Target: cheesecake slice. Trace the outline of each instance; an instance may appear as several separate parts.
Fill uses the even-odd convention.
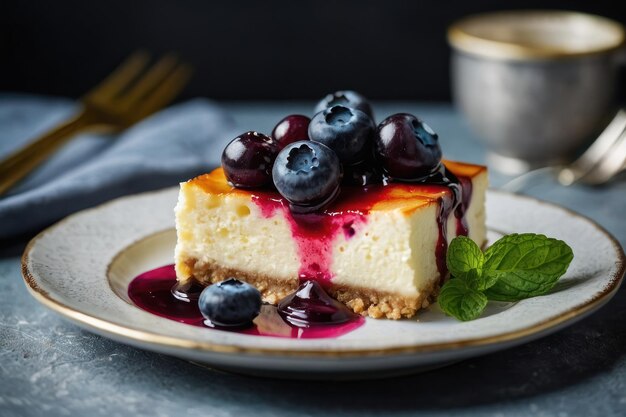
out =
[[[289,205],[277,192],[239,189],[230,186],[221,168],[181,184],[176,213],[177,242],[175,256],[177,278],[182,284],[194,280],[204,285],[221,281],[232,276],[248,282],[261,290],[264,301],[274,304],[295,290],[302,279],[315,279],[323,285],[327,292],[357,313],[371,317],[397,319],[411,316],[431,302],[446,276],[445,254],[449,241],[459,234],[467,235],[482,247],[486,240],[485,213],[485,194],[487,186],[487,172],[486,167],[444,160],[447,170],[457,177],[461,193],[455,194],[452,188],[442,185],[407,183],[395,183],[363,187],[343,187],[339,198],[323,211],[307,214],[294,214],[289,209]]]

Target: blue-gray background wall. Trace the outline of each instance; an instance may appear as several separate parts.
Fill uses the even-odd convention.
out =
[[[459,1],[341,0],[332,1],[288,0],[243,0],[221,1],[186,0],[31,1],[3,0],[0,5],[0,89],[62,95],[77,96],[96,83],[130,52],[138,48],[144,48],[158,53],[176,51],[196,67],[195,77],[185,94],[189,96],[205,96],[221,99],[314,99],[333,89],[354,88],[375,99],[450,100],[448,77],[449,51],[445,37],[446,27],[457,18],[471,13],[501,9],[536,8],[571,9],[600,14],[626,23],[626,10],[620,1],[497,1],[493,0]]]

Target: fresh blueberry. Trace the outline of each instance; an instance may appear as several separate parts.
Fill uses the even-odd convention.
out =
[[[324,97],[316,106],[315,113],[319,113],[319,112],[336,105],[341,105],[359,110],[367,114],[370,118],[374,119],[373,112],[371,106],[365,97],[354,91],[345,90],[343,91],[337,91]]]
[[[384,172],[394,179],[400,180],[413,181],[422,179],[439,168],[442,154],[437,135],[427,124],[410,114],[400,113],[388,117],[379,124],[375,138],[375,147],[376,155],[382,166]]]
[[[251,324],[253,319],[259,314],[261,306],[261,294],[256,288],[247,283],[238,280],[234,278],[230,278],[226,280],[209,286],[204,289],[200,295],[198,302],[199,308],[202,315],[207,320],[206,324],[210,326],[222,326],[226,327],[239,326],[243,326]]]
[[[308,127],[311,119],[306,116],[300,115],[290,115],[281,120],[275,127],[272,133],[272,137],[278,145],[280,149],[291,143],[301,140],[305,140],[309,139],[308,132]]]
[[[317,113],[313,118],[309,126],[309,138],[313,141],[322,143],[334,150],[342,163],[351,164],[358,162],[364,159],[371,145],[372,138],[375,133],[375,126],[371,118],[366,114],[359,110],[340,105],[336,105]]]
[[[273,179],[277,190],[284,198],[290,202],[292,211],[298,213],[304,213],[316,211],[333,201],[338,194],[341,180],[341,167],[339,159],[333,150],[321,143],[310,141],[298,141],[286,146],[279,153],[273,166]]]
[[[265,186],[272,183],[271,176],[272,166],[279,149],[274,140],[267,136],[254,131],[250,131],[243,134],[232,140],[224,149],[221,160],[225,175],[230,183],[234,186],[240,188],[253,188]]]

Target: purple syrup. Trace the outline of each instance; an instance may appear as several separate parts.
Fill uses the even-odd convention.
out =
[[[436,261],[439,273],[440,273],[440,281],[443,282],[448,272],[446,261],[446,257],[448,245],[447,234],[447,221],[451,212],[455,207],[455,202],[453,198],[447,197],[438,198],[439,210],[437,216],[437,223],[439,231],[435,251]]]
[[[172,293],[173,288],[177,284],[175,271],[173,265],[169,265],[151,270],[141,274],[131,281],[128,288],[128,293],[129,297],[133,303],[142,309],[156,315],[172,320],[192,325],[201,326],[204,319],[200,313],[197,302],[183,301],[174,297]],[[191,299],[191,295],[187,298]]]
[[[331,271],[332,257],[332,245],[335,239],[342,231],[346,239],[352,238],[356,233],[357,228],[366,221],[366,217],[361,211],[342,210],[337,213],[329,213],[325,211],[317,213],[297,214],[291,212],[288,205],[282,199],[258,193],[253,200],[261,210],[264,217],[268,218],[273,216],[276,211],[280,210],[290,226],[292,236],[297,248],[300,264],[298,275],[301,281],[312,279],[319,281],[324,285],[329,284],[334,276]],[[350,192],[344,192],[343,201],[350,201]],[[337,208],[340,203],[335,202],[333,207]]]
[[[447,276],[448,270],[446,262],[446,256],[448,247],[447,230],[447,221],[453,211],[456,219],[456,235],[467,236],[469,231],[465,214],[471,198],[472,188],[472,184],[470,179],[465,177],[457,177],[442,164],[442,168],[423,182],[426,184],[441,185],[450,189],[450,195],[442,197],[438,199],[439,209],[437,217],[437,223],[439,231],[435,252],[436,256],[436,260],[441,282]]]
[[[457,224],[456,231],[457,235],[468,236],[469,232],[467,221],[466,213],[470,202],[473,190],[471,179],[467,177],[457,177],[462,191],[461,194],[461,202],[457,206],[455,210],[455,216],[457,220]]]
[[[358,316],[350,310],[343,304],[329,296],[324,290],[319,283],[313,280],[307,280],[301,284],[297,291],[283,299],[278,305],[278,312],[283,319],[292,325],[297,327],[306,328],[319,325],[333,325],[346,323],[357,320]]]
[[[171,291],[172,296],[180,301],[197,303],[201,293],[203,291],[204,287],[194,281],[189,282],[184,284],[177,282],[172,286]]]
[[[174,265],[168,265],[142,273],[131,281],[128,288],[128,295],[132,302],[138,307],[153,314],[175,321],[200,327],[212,328],[206,325],[197,304],[197,298],[202,290],[202,286],[195,284],[179,286],[176,280]],[[296,338],[335,338],[346,334],[358,328],[364,323],[364,319],[348,310],[343,304],[339,303],[344,310],[335,314],[326,315],[329,321],[323,321],[320,315],[312,314],[310,327],[297,327],[284,320],[275,306],[263,305],[260,314],[255,318],[251,327],[243,329],[239,328],[219,328],[214,330],[261,336]],[[333,300],[317,284],[316,300],[328,299]],[[318,306],[312,305],[309,310],[313,312],[318,310]],[[298,304],[300,309],[304,309],[303,304]],[[303,301],[303,297],[298,297],[298,301]]]
[[[301,280],[315,279],[325,286],[332,282],[333,275],[331,271],[332,259],[332,245],[337,236],[342,232],[346,240],[353,238],[361,226],[367,222],[367,214],[374,205],[385,200],[398,198],[393,192],[412,194],[436,194],[441,192],[445,195],[437,199],[439,206],[437,221],[439,232],[435,252],[438,269],[442,280],[446,277],[448,270],[446,264],[446,256],[448,244],[447,233],[447,225],[449,216],[454,213],[456,220],[456,235],[468,236],[468,228],[465,214],[470,202],[472,191],[471,177],[457,176],[442,164],[435,172],[418,182],[377,184],[364,187],[344,186],[340,197],[322,212],[305,214],[293,214],[282,197],[276,193],[268,192],[255,192],[252,199],[260,209],[263,216],[267,218],[272,217],[276,211],[282,211],[284,217],[289,222],[292,236],[297,246],[300,265],[299,276]]]

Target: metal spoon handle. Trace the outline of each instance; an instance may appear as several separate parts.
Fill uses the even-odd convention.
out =
[[[613,177],[623,170],[626,164],[626,129],[620,135],[618,140],[607,154],[605,159],[579,180],[582,182],[592,185],[598,185],[609,181]]]
[[[591,146],[577,159],[569,165],[561,169],[558,173],[558,179],[561,184],[565,185],[569,185],[580,180],[593,170],[597,164],[607,157],[607,152],[612,151],[612,149],[619,140],[626,127],[626,110],[620,109],[614,118]]]

